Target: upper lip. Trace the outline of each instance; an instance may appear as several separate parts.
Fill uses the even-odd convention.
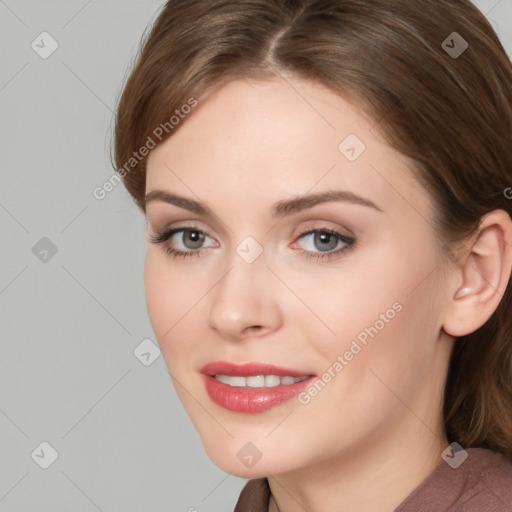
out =
[[[244,376],[269,375],[300,377],[307,375],[311,375],[309,372],[305,371],[296,370],[280,367],[274,365],[258,362],[250,362],[242,364],[237,364],[229,362],[218,361],[214,362],[208,363],[201,368],[200,372],[207,375],[213,375]]]

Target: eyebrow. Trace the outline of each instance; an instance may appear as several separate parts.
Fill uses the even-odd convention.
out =
[[[272,217],[284,217],[313,207],[319,204],[329,202],[346,202],[369,207],[382,212],[384,212],[380,207],[370,200],[349,191],[339,190],[332,190],[323,192],[294,197],[276,202],[272,207],[271,213]],[[145,195],[145,205],[157,201],[165,202],[190,211],[199,215],[210,216],[210,209],[203,203],[162,190],[154,190]]]

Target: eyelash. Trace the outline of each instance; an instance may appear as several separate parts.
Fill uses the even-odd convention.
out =
[[[356,240],[331,229],[327,228],[318,228],[312,229],[306,228],[306,231],[297,236],[297,240],[314,233],[324,233],[335,237],[340,241],[346,244],[344,248],[330,252],[318,253],[301,249],[299,253],[309,259],[324,260],[330,260],[334,258],[356,246]],[[155,236],[150,236],[149,242],[156,244],[161,244],[165,252],[169,255],[175,258],[180,257],[184,258],[199,255],[201,249],[193,251],[179,251],[165,244],[173,235],[182,232],[196,232],[202,235],[208,236],[205,232],[195,226],[185,226],[183,227],[173,228],[159,233]]]

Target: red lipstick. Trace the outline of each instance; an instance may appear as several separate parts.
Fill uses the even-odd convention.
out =
[[[264,412],[294,397],[306,388],[314,376],[306,371],[300,371],[267,364],[254,362],[243,364],[237,364],[226,362],[212,362],[202,367],[200,371],[203,376],[207,393],[215,403],[229,410],[244,413],[259,413]],[[303,378],[305,379],[292,384],[281,384],[270,387],[235,386],[219,381],[214,375],[220,375],[234,377],[269,376]]]

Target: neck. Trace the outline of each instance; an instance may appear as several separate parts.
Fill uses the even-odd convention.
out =
[[[319,463],[289,473],[268,477],[271,494],[269,505],[269,512],[323,512],[327,509],[339,512],[391,512],[442,463],[441,453],[449,444],[441,423],[433,430],[424,424],[418,429],[419,419],[408,411],[399,429],[389,428],[388,432],[381,431],[361,441],[358,446],[342,453],[330,460]]]

